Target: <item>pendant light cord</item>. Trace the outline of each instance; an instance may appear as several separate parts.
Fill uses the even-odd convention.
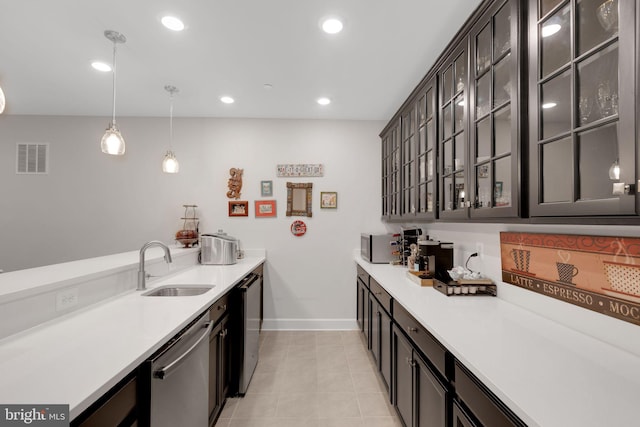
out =
[[[113,46],[113,73],[112,77],[113,87],[113,101],[112,118],[112,122],[115,126],[116,120],[115,121],[116,102],[116,57],[117,43],[114,39]]]
[[[170,149],[172,152],[173,134],[173,101],[174,91],[171,91],[170,94]]]

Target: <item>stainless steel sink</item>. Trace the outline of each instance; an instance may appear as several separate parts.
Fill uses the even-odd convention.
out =
[[[150,290],[140,295],[145,296],[175,297],[183,296],[192,296],[204,294],[210,290],[215,286],[212,285],[166,285]]]

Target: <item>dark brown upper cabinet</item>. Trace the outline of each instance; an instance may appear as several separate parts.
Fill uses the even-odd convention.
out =
[[[438,140],[439,166],[439,219],[468,219],[470,209],[468,178],[468,145],[469,77],[468,40],[466,36],[448,55],[438,70],[439,92],[438,110],[439,122]]]
[[[437,117],[436,113],[437,91],[436,79],[433,75],[417,92],[416,113],[415,157],[417,166],[416,179],[415,212],[416,218],[431,220],[436,219],[437,205]]]
[[[521,40],[522,32],[520,2],[500,0],[494,2],[473,27],[470,36],[470,76],[470,103],[469,160],[468,175],[470,187],[466,193],[469,197],[471,217],[518,217],[522,214],[521,191],[521,137],[519,100],[523,99],[520,76],[522,59]]]
[[[530,44],[529,48],[530,200],[530,213],[531,217],[552,216],[608,216],[637,215],[638,211],[636,166],[638,165],[636,95],[637,77],[636,32],[637,0],[529,0]]]
[[[400,120],[395,118],[381,135],[382,141],[382,219],[388,221],[400,218],[401,208],[402,183],[401,182],[401,169]]]

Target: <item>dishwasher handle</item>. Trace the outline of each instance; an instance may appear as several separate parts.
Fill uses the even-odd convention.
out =
[[[251,273],[245,277],[238,286],[240,290],[245,290],[247,289],[254,283],[258,280],[260,276],[253,273]]]
[[[213,327],[213,321],[208,321],[203,325],[204,331],[194,344],[190,346],[187,350],[170,363],[164,367],[158,370],[153,373],[153,377],[161,380],[164,379],[177,369],[178,366],[196,349],[205,338],[208,338]]]

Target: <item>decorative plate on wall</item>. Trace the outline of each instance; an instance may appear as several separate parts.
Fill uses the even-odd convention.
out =
[[[306,225],[303,221],[297,220],[291,224],[291,228],[290,228],[293,235],[298,237],[302,236],[306,233],[307,229]]]

